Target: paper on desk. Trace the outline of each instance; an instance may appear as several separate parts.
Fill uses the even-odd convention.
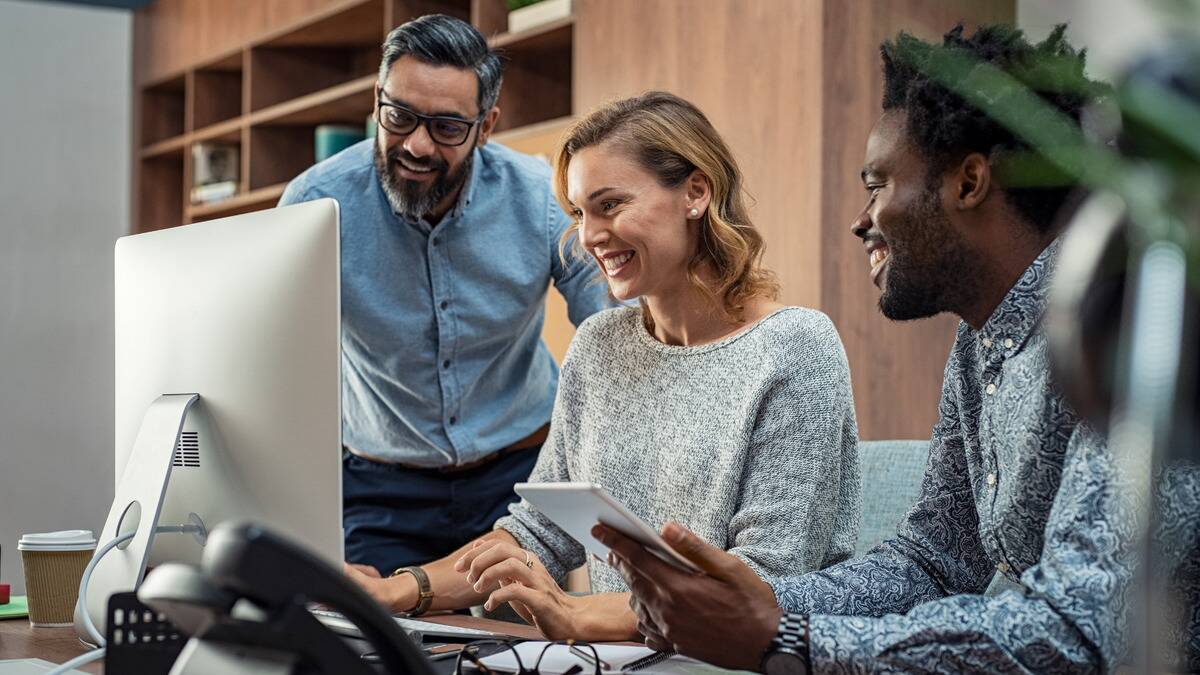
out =
[[[546,675],[561,675],[577,664],[583,668],[583,673],[594,673],[594,666],[582,658],[572,653],[567,645],[554,645],[542,656],[537,672]],[[609,665],[612,671],[619,671],[625,664],[630,663],[654,653],[652,649],[642,646],[620,645],[594,645],[599,657]],[[525,669],[532,669],[549,643],[544,641],[533,641],[516,644],[515,648]],[[518,665],[511,649],[481,659],[484,665],[491,669],[514,672],[518,671]],[[586,651],[590,654],[590,650],[585,647],[579,647]]]

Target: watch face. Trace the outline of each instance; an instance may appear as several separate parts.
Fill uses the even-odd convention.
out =
[[[767,655],[763,661],[764,672],[768,675],[808,675],[808,669],[801,655],[789,649],[779,648]]]

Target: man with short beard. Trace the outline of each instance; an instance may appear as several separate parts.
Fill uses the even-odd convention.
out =
[[[279,205],[327,197],[337,198],[341,208],[344,527],[347,559],[371,574],[385,574],[442,557],[488,530],[515,498],[512,486],[528,477],[546,433],[556,392],[558,368],[540,337],[547,289],[551,281],[566,298],[575,325],[609,304],[604,284],[594,284],[587,264],[563,262],[558,253],[559,240],[572,224],[552,196],[548,165],[488,141],[500,115],[501,60],[475,28],[456,18],[431,14],[406,23],[386,36],[375,96],[376,135],[307,170],[288,185]]]
[[[593,533],[614,550],[610,560],[628,580],[646,643],[729,667],[786,675],[814,672],[1107,672],[1126,658],[1137,521],[1128,498],[1130,484],[1103,437],[1076,417],[1052,377],[1041,320],[1058,253],[1059,213],[1073,186],[1032,188],[1016,185],[1009,167],[1035,152],[1023,141],[926,73],[935,55],[949,53],[989,64],[1023,82],[1053,108],[1078,124],[1082,109],[1100,88],[1084,78],[1084,57],[1065,42],[1061,25],[1042,44],[1032,45],[1010,26],[981,27],[969,38],[958,26],[936,47],[904,34],[884,45],[884,112],[869,137],[862,177],[868,201],[851,228],[864,243],[883,314],[898,321],[952,312],[962,318],[948,364],[922,492],[893,537],[863,556],[811,574],[762,582],[747,566],[672,522],[664,528],[664,538],[705,573],[683,574],[610,528],[598,525]],[[1200,615],[1198,588],[1180,588],[1189,629],[1171,636],[1195,647]],[[1197,531],[1200,512],[1178,512],[1178,532]],[[993,595],[984,594],[994,573],[1019,586]],[[1180,579],[1196,579],[1200,560],[1183,561]],[[1194,483],[1173,490],[1195,505],[1200,486]]]

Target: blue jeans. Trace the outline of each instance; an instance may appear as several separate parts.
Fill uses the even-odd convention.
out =
[[[511,453],[479,467],[446,474],[435,469],[415,469],[370,461],[343,450],[343,520],[346,561],[374,566],[385,577],[398,567],[422,564],[444,557],[468,542],[491,530],[496,520],[507,514],[507,506],[519,499],[512,489],[513,485],[528,478],[538,457],[540,446]]]

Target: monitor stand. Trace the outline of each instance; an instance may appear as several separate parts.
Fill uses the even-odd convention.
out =
[[[136,590],[144,577],[180,434],[190,409],[200,398],[199,394],[161,394],[148,408],[119,484],[96,550],[97,555],[104,545],[122,535],[136,532],[130,541],[108,552],[95,566],[84,601],[76,605],[75,628],[81,639],[90,644],[92,639],[83,623],[80,608],[84,606],[97,630],[103,635],[106,629],[108,599],[113,593]]]

